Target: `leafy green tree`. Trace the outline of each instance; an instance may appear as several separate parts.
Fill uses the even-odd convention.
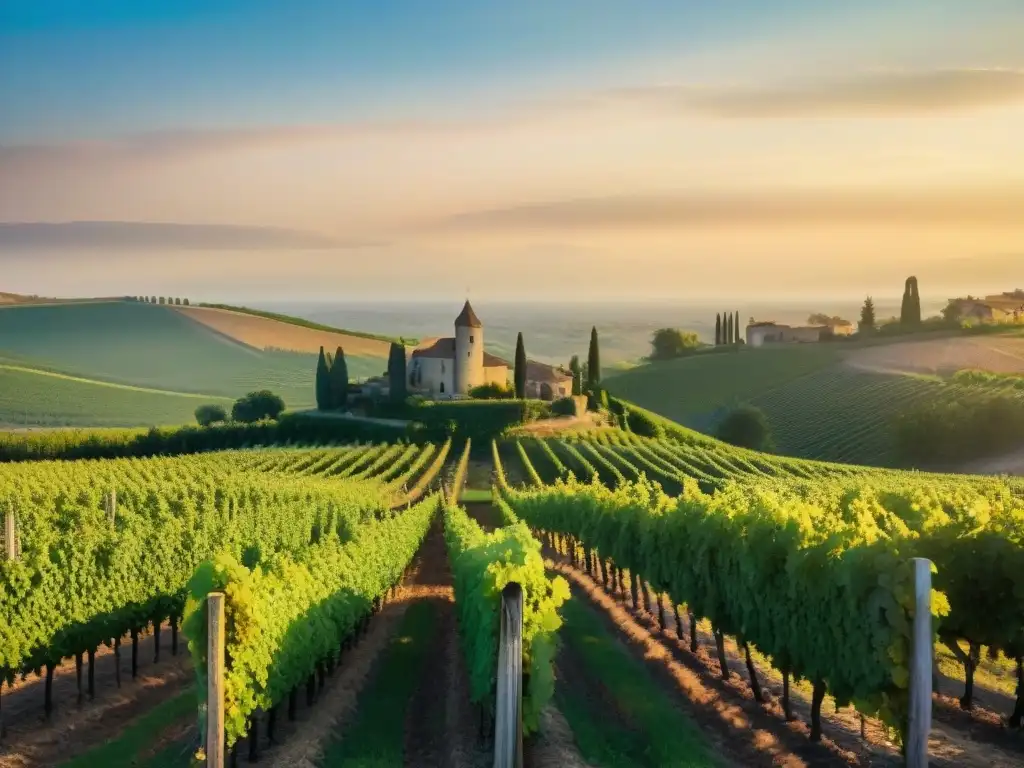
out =
[[[404,346],[400,343],[392,342],[390,347],[388,367],[389,388],[391,401],[395,403],[405,402],[407,394],[406,352]]]
[[[182,302],[184,306],[189,306],[190,304],[189,300],[188,298],[184,298]]]
[[[517,341],[514,362],[514,386],[516,399],[525,399],[526,390],[527,362],[523,337],[521,332],[517,336]]]
[[[722,331],[722,318],[721,313],[716,314],[715,337],[715,345],[717,346],[721,345],[723,340]]]
[[[514,388],[495,382],[491,382],[471,388],[468,393],[472,398],[484,400],[511,399],[515,397],[515,393]]]
[[[865,300],[861,312],[861,317],[859,323],[859,332],[868,334],[874,331],[876,326],[875,310],[872,297],[868,296]]]
[[[322,345],[320,349],[316,371],[315,389],[317,408],[319,410],[329,410],[332,406],[331,383],[330,369],[325,351]]]
[[[344,409],[347,405],[349,382],[349,378],[344,350],[339,345],[337,349],[330,368],[330,397],[331,407]]]
[[[174,301],[174,302],[176,306],[180,306],[182,303],[181,299],[177,297],[176,297]]]
[[[572,394],[577,396],[582,394],[582,368],[578,355],[573,355],[569,364],[569,369],[573,377]]]
[[[696,350],[701,345],[696,333],[681,330],[673,328],[662,328],[655,331],[651,339],[652,351],[649,359],[653,361],[667,360],[683,356]]]
[[[197,423],[201,426],[205,427],[213,424],[227,421],[227,412],[223,406],[215,404],[204,404],[196,408],[194,413]]]
[[[762,451],[772,451],[774,447],[768,422],[763,412],[751,406],[741,406],[727,415],[719,425],[717,429],[717,435],[720,440],[741,447]]]
[[[150,301],[149,303],[153,304],[157,304],[157,298],[156,296],[152,296],[151,298],[150,296]]]
[[[595,389],[600,385],[601,377],[601,369],[598,332],[595,325],[592,329],[588,354],[587,369],[587,380],[588,388]]]
[[[276,420],[286,407],[282,398],[268,390],[254,391],[237,400],[232,407],[232,419],[237,422],[244,423],[253,423],[265,419],[271,419]]]

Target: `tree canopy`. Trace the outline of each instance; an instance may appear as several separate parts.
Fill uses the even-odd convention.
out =
[[[741,406],[728,414],[718,426],[717,433],[718,438],[725,442],[741,447],[762,451],[772,451],[774,447],[768,422],[763,412],[752,406]]]
[[[266,419],[276,419],[285,410],[285,403],[281,397],[267,390],[252,392],[234,402],[232,410],[232,420],[243,423],[251,423]]]
[[[876,325],[875,310],[872,297],[868,296],[865,301],[861,311],[861,317],[859,323],[859,331],[863,333],[869,333],[875,330]]]
[[[209,426],[213,424],[227,421],[228,416],[224,407],[217,404],[205,404],[197,407],[194,413],[197,423],[201,426]]]
[[[808,318],[808,324],[813,326],[818,325],[841,325],[846,324],[850,322],[837,315],[830,316],[825,313],[811,313]]]
[[[700,342],[696,333],[668,327],[655,330],[651,340],[652,350],[649,359],[653,361],[668,360],[683,356],[692,352],[699,348]]]

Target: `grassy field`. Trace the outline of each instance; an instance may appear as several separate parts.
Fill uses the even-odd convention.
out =
[[[313,354],[257,350],[228,339],[169,307],[127,302],[99,302],[95,303],[0,307],[0,365],[6,366],[0,370],[0,424],[123,426],[188,422],[198,402],[232,399],[256,389],[269,389],[281,395],[289,408],[312,406],[316,358]],[[356,379],[381,372],[380,358],[348,357],[350,376]]]
[[[0,425],[11,427],[32,426],[104,426],[108,427],[177,424],[193,421],[195,408],[202,403],[219,403],[229,409],[232,401],[226,398],[169,392],[88,380],[65,375],[0,364]]]

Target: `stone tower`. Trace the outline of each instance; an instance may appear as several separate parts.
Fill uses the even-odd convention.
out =
[[[482,324],[467,300],[461,312],[455,321],[454,393],[466,395],[469,390],[484,383],[483,331]]]

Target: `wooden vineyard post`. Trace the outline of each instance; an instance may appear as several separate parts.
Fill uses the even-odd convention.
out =
[[[14,561],[18,559],[17,535],[15,515],[13,508],[8,508],[5,518],[5,538],[4,536],[6,558],[10,561]]]
[[[110,522],[113,524],[116,520],[117,503],[116,490],[112,488],[109,494],[106,498],[106,509]]]
[[[523,763],[522,746],[522,647],[523,595],[521,586],[513,581],[502,590],[496,696],[494,757],[494,768],[522,768]]]
[[[933,635],[931,617],[931,561],[923,558],[913,558],[913,567],[915,606],[913,619],[909,700],[909,717],[905,755],[907,768],[928,768],[928,741],[931,728],[932,704]]]
[[[208,618],[208,671],[206,746],[206,764],[208,768],[224,768],[225,745],[224,696],[223,680],[225,669],[225,595],[221,592],[212,592],[207,596]]]

